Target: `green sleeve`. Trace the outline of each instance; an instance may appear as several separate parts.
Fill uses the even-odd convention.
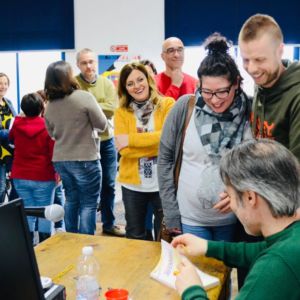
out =
[[[207,295],[205,291],[202,287],[195,285],[193,286],[191,286],[184,291],[182,295],[182,300],[208,300],[208,299]]]
[[[208,248],[206,256],[215,258],[223,261],[227,266],[232,267],[250,267],[257,257],[261,251],[266,248],[266,242],[248,243],[240,242],[242,243],[234,243],[224,242],[208,241]]]
[[[112,82],[106,78],[103,78],[104,82],[105,98],[106,99],[98,99],[98,102],[103,111],[107,118],[111,118],[114,114],[115,109],[116,111],[117,105],[117,99],[116,90]]]

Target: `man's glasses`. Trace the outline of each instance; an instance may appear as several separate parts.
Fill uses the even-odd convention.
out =
[[[95,62],[95,60],[88,60],[86,61],[81,61],[79,64],[82,66],[93,65]]]
[[[209,91],[204,89],[199,88],[199,91],[202,96],[205,100],[211,100],[215,94],[216,98],[223,99],[227,98],[233,85],[232,83],[230,86],[221,90],[214,92]]]
[[[182,47],[175,48],[171,47],[172,48],[166,48],[168,49],[164,50],[164,52],[170,55],[172,55],[176,53],[177,52],[178,54],[182,54],[184,52],[184,48]]]

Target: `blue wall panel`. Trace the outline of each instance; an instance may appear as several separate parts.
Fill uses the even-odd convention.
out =
[[[274,17],[281,27],[285,39],[285,43],[300,44],[300,0],[294,0],[279,1],[269,0],[254,0],[250,1],[240,0],[215,0],[211,1],[193,0],[165,0],[165,37],[176,36],[182,39],[185,45],[192,46],[199,46],[207,36],[216,31],[221,33],[237,44],[238,34],[242,25],[249,16],[258,13],[268,14]]]
[[[42,50],[74,49],[74,4],[73,0],[25,0],[21,1],[17,0],[9,0],[1,2],[1,15],[0,38],[0,51]]]

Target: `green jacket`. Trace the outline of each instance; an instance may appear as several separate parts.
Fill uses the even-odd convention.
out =
[[[252,129],[254,136],[258,138],[260,137],[274,139],[288,148],[298,159],[300,161],[300,62],[289,63],[285,60],[284,63],[287,68],[275,84],[270,88],[257,87],[254,95],[252,121]]]
[[[82,90],[88,91],[93,94],[108,120],[108,126],[107,130],[103,133],[99,134],[101,141],[107,140],[113,137],[112,123],[112,119],[115,111],[117,107],[117,97],[115,88],[112,82],[108,79],[102,76],[98,76],[95,83],[89,83],[83,79],[80,75],[77,75],[76,78]]]
[[[208,250],[206,256],[213,257],[222,260],[227,265],[231,267],[250,267],[250,271],[247,276],[244,285],[235,300],[281,300],[285,299],[294,300],[300,300],[300,294],[300,222],[295,222],[282,231],[266,238],[263,242],[253,243],[235,243],[208,241]],[[204,290],[199,286],[192,286],[185,290],[182,296],[184,300],[192,300],[208,299]]]

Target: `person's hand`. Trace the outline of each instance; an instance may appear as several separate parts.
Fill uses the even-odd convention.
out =
[[[227,213],[231,212],[230,203],[230,198],[227,192],[222,192],[220,195],[220,201],[217,202],[213,207],[213,208],[217,210],[221,213]]]
[[[178,271],[176,277],[175,285],[177,290],[180,295],[189,287],[193,285],[198,285],[203,286],[201,280],[196,271],[196,270],[195,266],[187,259],[188,258],[182,257],[181,262],[177,265]]]
[[[118,151],[118,152],[122,150],[123,148],[128,147],[129,141],[129,136],[126,134],[119,134],[121,135],[116,135],[115,138],[115,144]]]
[[[177,228],[167,228],[167,230],[170,234],[175,236],[178,235],[182,234],[182,233],[181,229]]]
[[[180,254],[187,255],[197,256],[200,255],[205,255],[207,251],[207,241],[194,235],[190,234],[185,234],[175,237],[171,243],[172,246],[178,250]]]
[[[181,86],[184,78],[184,76],[181,70],[179,69],[175,69],[171,71],[170,74],[172,85],[179,87]]]

